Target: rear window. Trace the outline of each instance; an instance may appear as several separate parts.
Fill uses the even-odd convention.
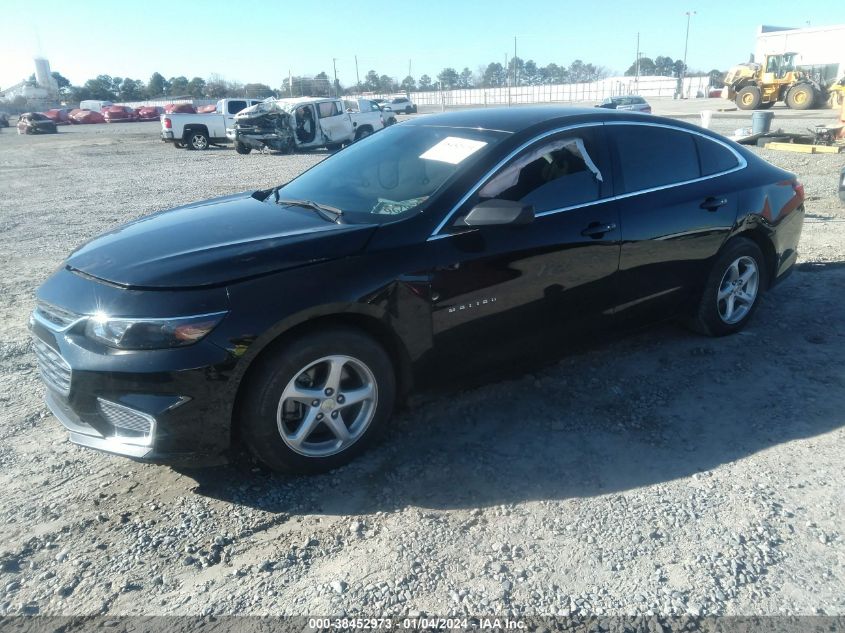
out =
[[[628,126],[611,126],[611,133],[614,139],[621,168],[622,192],[629,193],[696,179],[701,176],[695,139],[695,135],[679,130],[652,126],[630,125]]]
[[[702,174],[706,176],[721,173],[733,169],[740,164],[735,154],[720,144],[707,138],[696,136],[695,140],[698,150]]]
[[[228,114],[236,114],[247,107],[246,101],[236,100],[238,101],[228,101]]]

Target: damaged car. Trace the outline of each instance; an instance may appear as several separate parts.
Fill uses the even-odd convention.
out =
[[[345,143],[350,143],[373,133],[384,126],[383,117],[373,118],[374,112],[347,112],[341,99],[327,98],[295,98],[291,99],[268,99],[239,113],[235,118],[235,126],[231,132],[237,153],[247,154],[254,149],[291,153],[298,150],[319,148],[338,149]]]
[[[45,115],[41,113],[35,113],[31,112],[20,115],[17,125],[18,134],[30,134],[57,133],[56,123]]]

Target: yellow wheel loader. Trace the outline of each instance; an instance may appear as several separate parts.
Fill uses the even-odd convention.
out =
[[[785,101],[789,109],[806,110],[820,104],[826,97],[826,91],[815,81],[801,71],[796,69],[794,63],[796,53],[785,53],[780,55],[766,55],[763,64],[751,62],[737,65],[728,71],[725,81],[726,87],[725,97],[734,101],[739,108],[745,110],[766,109],[780,101]]]

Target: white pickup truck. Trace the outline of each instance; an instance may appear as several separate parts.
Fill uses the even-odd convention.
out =
[[[362,104],[353,99],[347,104],[340,98],[306,98],[268,99],[239,113],[235,118],[234,129],[226,131],[229,138],[233,140],[238,153],[247,154],[253,149],[286,152],[324,147],[334,149],[374,133],[384,127],[384,120],[381,112],[366,106],[369,102]],[[357,104],[357,112],[353,106]]]
[[[239,112],[262,101],[257,99],[235,98],[228,98],[217,101],[215,112],[201,114],[173,113],[161,115],[161,139],[166,142],[172,142],[177,149],[183,147],[193,150],[204,150],[210,146],[228,142],[227,129],[234,127],[235,115]]]

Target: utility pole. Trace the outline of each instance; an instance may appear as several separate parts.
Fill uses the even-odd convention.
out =
[[[680,72],[680,96],[682,99],[684,88],[684,81],[686,70],[689,34],[691,17],[697,13],[694,10],[685,12],[687,19],[683,65]]]
[[[333,58],[334,83],[333,84],[333,93],[335,97],[338,97],[338,92],[336,65],[336,58]]]
[[[354,56],[355,62],[356,82],[356,86],[357,92],[361,93],[361,86],[358,67],[357,55]]]
[[[640,34],[638,31],[637,36],[636,64],[636,68],[635,81],[636,91],[639,92],[638,87],[639,83],[640,69]]]
[[[514,36],[514,54],[513,58],[514,70],[514,86],[518,86],[517,63],[517,36]]]
[[[511,105],[511,75],[507,68],[508,62],[507,63],[508,56],[505,52],[505,66],[504,66],[506,74],[506,82],[508,94],[508,107],[512,106]]]

